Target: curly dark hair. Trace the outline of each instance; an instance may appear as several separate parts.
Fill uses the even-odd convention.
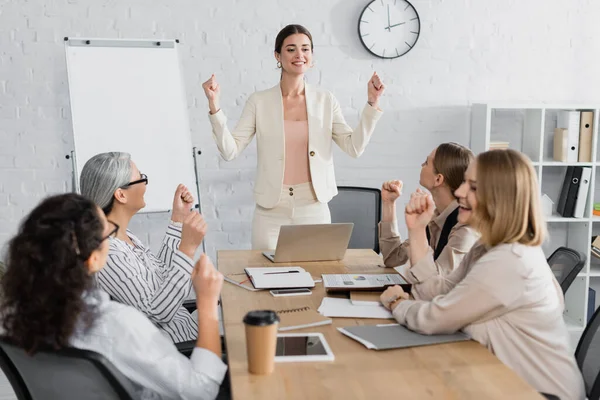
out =
[[[103,227],[98,208],[93,202],[77,194],[69,193],[46,198],[23,221],[17,235],[10,241],[7,256],[7,270],[0,283],[2,294],[0,308],[6,337],[16,345],[31,353],[42,346],[56,349],[68,346],[69,339],[81,320],[85,329],[91,327],[96,316],[96,307],[85,303],[84,292],[93,293],[94,279],[89,273],[86,263],[92,252],[100,247],[102,241]]]

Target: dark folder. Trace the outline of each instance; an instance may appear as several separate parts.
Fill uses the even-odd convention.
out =
[[[589,287],[588,298],[588,303],[587,320],[588,324],[595,311],[595,295],[596,293],[594,289],[590,288]]]
[[[582,167],[574,166],[568,166],[563,183],[557,209],[558,214],[564,217],[573,217],[574,215],[575,207],[578,195],[580,180],[582,175],[583,169]]]

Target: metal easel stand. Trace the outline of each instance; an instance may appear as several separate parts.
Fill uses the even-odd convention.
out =
[[[197,208],[199,213],[202,213],[201,204],[201,197],[199,180],[197,160],[197,155],[201,155],[201,151],[196,149],[198,148],[197,147],[193,147],[193,152],[194,170],[196,183],[197,195],[198,202],[195,207]],[[202,242],[202,247],[203,253],[207,254],[206,253],[206,248],[205,243],[206,239],[204,238]]]
[[[76,160],[75,151],[71,151],[70,154],[65,156],[66,159],[71,160],[72,168],[72,192],[79,194],[80,193],[79,182],[76,171],[77,171],[77,165]]]

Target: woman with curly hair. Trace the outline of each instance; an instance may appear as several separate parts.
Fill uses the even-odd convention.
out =
[[[103,267],[106,261],[109,247],[108,238],[116,236],[119,226],[107,220],[103,212],[91,201],[79,195],[71,193],[50,197],[41,202],[23,222],[17,235],[10,241],[7,260],[7,271],[1,282],[3,294],[0,306],[4,337],[31,354],[44,347],[57,349],[68,346],[94,351],[103,355],[134,383],[142,398],[214,399],[228,367],[222,362],[218,325],[217,306],[223,278],[204,254],[196,264],[192,273],[192,279],[197,298],[199,333],[195,348],[190,359],[180,354],[170,339],[136,309],[110,300],[108,295],[95,287],[93,275]]]

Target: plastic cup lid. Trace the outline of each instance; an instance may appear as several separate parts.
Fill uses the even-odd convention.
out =
[[[269,310],[255,310],[247,313],[243,319],[243,322],[248,325],[257,326],[264,326],[273,324],[279,322],[279,318],[275,311]]]

